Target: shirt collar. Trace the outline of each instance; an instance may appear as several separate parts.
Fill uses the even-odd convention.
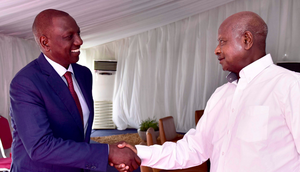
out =
[[[58,74],[59,74],[62,78],[64,74],[68,71],[72,73],[73,75],[73,69],[71,63],[69,66],[67,70],[61,65],[55,62],[49,58],[44,54],[44,56],[46,59]]]
[[[237,81],[238,77],[235,73],[231,72],[226,76],[227,81],[231,83],[234,83],[232,82]]]
[[[240,78],[242,78],[246,80],[248,84],[253,78],[254,78],[261,72],[266,68],[273,64],[273,62],[272,58],[270,54],[268,54],[263,57],[259,59],[248,65],[241,70],[239,74]],[[238,78],[236,74],[232,72],[226,76],[228,82],[232,83],[232,82],[237,80]]]

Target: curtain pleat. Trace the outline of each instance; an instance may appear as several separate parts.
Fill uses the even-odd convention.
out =
[[[158,119],[167,116],[173,116],[175,121],[177,131],[184,132],[195,126],[194,115],[195,110],[204,109],[207,101],[215,89],[226,82],[225,76],[229,73],[223,71],[214,53],[217,42],[217,34],[219,26],[225,18],[237,12],[248,10],[258,13],[266,22],[269,28],[267,40],[267,53],[271,53],[275,63],[284,61],[295,62],[300,62],[298,39],[300,41],[300,19],[300,0],[237,0],[232,2],[193,16],[129,37],[91,48],[82,50],[79,63],[89,67],[93,71],[94,60],[118,60],[117,70],[114,76],[114,86],[112,99],[113,103],[113,119],[118,129],[124,129],[128,126],[138,128],[141,121],[149,117]],[[34,41],[26,40],[0,34],[0,114],[9,119],[9,84],[16,73],[23,67],[38,56],[40,52]],[[97,87],[102,78],[94,71],[94,99],[99,100]]]
[[[219,7],[161,27],[129,37],[85,50],[86,59],[91,65],[95,59],[113,59],[118,61],[117,69],[115,77],[113,103],[113,119],[118,128],[122,130],[129,126],[138,128],[141,121],[149,117],[158,119],[167,116],[173,116],[176,124],[177,131],[184,132],[195,126],[194,115],[195,110],[204,109],[207,101],[210,97],[216,88],[227,82],[225,78],[228,73],[223,71],[214,52],[217,45],[217,34],[219,25],[229,16],[237,12],[248,10],[258,13],[266,22],[269,28],[269,32],[267,40],[267,53],[271,53],[275,63],[279,61],[300,61],[297,42],[299,39],[300,22],[298,18],[300,9],[300,1],[296,0],[237,0]]]
[[[0,33],[0,99],[0,115],[4,116],[5,118],[10,119],[9,114],[10,100],[9,93],[9,89],[10,83],[15,74],[23,67],[31,61],[36,58],[37,58],[40,52],[39,49],[34,41],[31,41],[13,37],[9,36],[1,35]]]

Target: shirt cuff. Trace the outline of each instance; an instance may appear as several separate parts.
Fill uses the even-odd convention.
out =
[[[139,145],[135,145],[137,150],[137,154],[141,160],[146,159],[150,159],[152,155],[152,151],[151,147],[147,146]]]

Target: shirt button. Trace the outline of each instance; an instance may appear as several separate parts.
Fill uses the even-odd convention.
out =
[[[234,109],[232,109],[232,114],[234,111]]]
[[[222,156],[224,156],[224,154],[226,153],[222,152]]]

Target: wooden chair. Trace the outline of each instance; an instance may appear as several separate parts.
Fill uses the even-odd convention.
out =
[[[172,116],[169,116],[159,119],[159,131],[161,143],[162,144],[167,141],[170,141],[175,142],[183,138],[183,136],[179,136],[176,131],[176,129],[173,117]]]
[[[157,140],[156,138],[154,129],[151,126],[146,132],[147,147],[148,146],[150,146],[154,144],[157,144]],[[161,171],[159,169],[155,169],[150,167],[142,166],[140,166],[141,172],[157,172]]]
[[[195,113],[195,124],[196,126],[198,122],[202,116],[204,112],[204,110],[196,110]]]
[[[0,157],[0,171],[10,171],[11,165],[12,160],[11,157],[5,154],[5,150],[10,149],[11,147],[12,141],[12,137],[9,124],[6,118],[5,118],[0,115],[0,127],[1,125],[0,134],[0,149],[2,157],[1,159]]]
[[[147,146],[154,145],[154,144],[158,144],[157,139],[155,135],[155,130],[151,127],[147,130],[146,134],[147,140]]]
[[[182,139],[183,136],[178,136],[177,132],[176,131],[174,120],[172,116],[170,116],[163,118],[159,119],[159,131],[160,135],[161,143],[162,144],[167,141],[171,141],[176,142],[181,139]],[[201,165],[185,169],[171,170],[161,170],[161,172],[208,172],[207,163],[205,162],[201,164]]]

